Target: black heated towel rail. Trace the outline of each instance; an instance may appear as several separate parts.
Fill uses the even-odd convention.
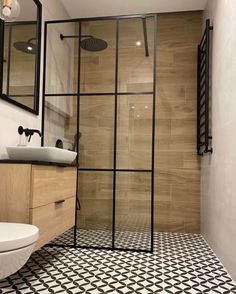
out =
[[[200,43],[198,46],[198,55],[197,78],[197,154],[201,155],[211,152],[212,154],[213,150],[211,144],[212,137],[210,133],[209,118],[209,109],[210,87],[209,79],[210,71],[210,33],[213,29],[213,26],[210,25],[210,21],[208,18],[206,21],[206,27],[204,32]]]

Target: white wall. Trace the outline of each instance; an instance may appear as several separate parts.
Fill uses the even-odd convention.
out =
[[[19,143],[19,137],[17,131],[19,124],[25,127],[41,129],[41,115],[42,111],[41,107],[42,103],[42,96],[40,93],[40,112],[39,116],[36,116],[4,101],[0,99],[0,158],[7,158],[5,146],[14,146]],[[43,20],[61,19],[65,19],[70,18],[59,0],[41,0],[43,7]],[[36,146],[40,145],[40,139],[36,134],[32,139],[31,145]],[[41,86],[42,84],[42,62],[41,64]],[[43,63],[43,56],[41,60]],[[44,25],[42,25],[43,30]],[[43,43],[42,46],[43,49]]]
[[[67,39],[61,40],[60,34],[67,35],[75,35],[77,26],[73,23],[61,23],[59,24],[52,24],[48,25],[47,36],[47,54],[46,77],[46,93],[54,94],[73,93],[77,92],[77,83],[75,90],[74,87],[75,74],[77,71],[77,66],[75,62],[75,49],[78,45],[76,39]],[[68,141],[66,134],[66,129],[70,119],[73,115],[73,97],[65,97],[51,96],[46,98],[45,108],[44,141],[45,146],[55,146],[57,139],[61,139],[64,144],[64,148],[72,148],[73,141]],[[66,141],[70,145],[65,145]]]
[[[202,209],[202,232],[205,238],[221,260],[234,279],[236,280],[236,132],[236,32],[236,0],[209,0],[205,12],[205,18],[211,18],[214,27],[213,36],[212,84],[212,116],[213,154],[203,158],[202,162],[201,185]]]
[[[67,10],[69,14],[72,18],[87,17],[92,17],[118,15],[140,14],[145,13],[154,13],[175,12],[180,11],[203,10],[207,0],[85,0],[61,0]]]

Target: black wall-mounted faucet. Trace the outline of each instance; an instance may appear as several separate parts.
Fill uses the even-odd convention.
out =
[[[40,131],[36,129],[31,129],[27,128],[25,129],[21,126],[19,126],[18,131],[19,134],[21,135],[25,133],[25,136],[28,137],[29,137],[28,142],[30,142],[31,138],[34,134],[35,133],[37,133],[41,138],[42,136],[42,135]]]

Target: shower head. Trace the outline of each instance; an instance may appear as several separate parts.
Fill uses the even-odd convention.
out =
[[[72,38],[79,38],[80,40],[80,47],[85,50],[94,52],[99,51],[105,50],[108,46],[107,42],[104,40],[97,38],[96,38],[91,35],[70,35],[66,36],[62,34],[60,34],[60,39],[62,40]],[[82,40],[81,39],[81,38],[86,38]]]
[[[80,46],[85,50],[94,52],[99,51],[105,50],[108,46],[107,42],[101,39],[96,38],[92,37],[91,37],[89,38],[88,38],[81,40]]]
[[[36,44],[31,41],[36,40],[35,38],[33,38],[29,39],[27,42],[21,41],[15,42],[13,45],[16,49],[22,52],[29,54],[36,54],[37,48]]]

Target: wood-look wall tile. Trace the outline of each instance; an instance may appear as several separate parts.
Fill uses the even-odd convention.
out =
[[[190,169],[186,169],[182,168],[183,169],[171,169],[170,172],[170,179],[172,184],[179,184],[183,185],[190,182],[193,184],[200,184],[200,176],[199,178],[200,173],[199,170]]]
[[[196,156],[196,151],[194,152],[184,152],[183,157],[183,167],[186,169],[190,168],[188,169],[200,170],[200,158]]]
[[[199,198],[200,190],[199,183],[195,184],[194,184],[190,182],[189,183],[183,184],[175,184],[171,185],[171,200],[172,202],[179,201],[189,203],[190,205],[194,203],[197,204],[199,204]]]
[[[200,203],[191,203],[191,206],[188,202],[184,201],[172,201],[171,210],[171,212],[174,218],[178,218],[178,217],[182,218],[187,222],[194,220],[198,220],[199,222],[200,216]]]
[[[201,30],[202,12],[197,12],[164,13],[158,16],[157,45],[157,88],[156,119],[155,190],[155,229],[159,231],[198,233],[200,229],[200,164],[196,154],[196,63],[197,45],[201,36]],[[149,132],[151,126],[150,113],[145,112],[144,107],[146,102],[151,107],[149,96],[140,97],[118,97],[118,129],[117,168],[150,168],[151,159],[149,150],[150,140]],[[85,96],[81,101],[82,109],[80,122],[83,135],[81,139],[80,161],[83,166],[113,167],[113,146],[114,98],[96,97],[92,100]],[[128,30],[124,20],[121,25],[122,36],[120,44],[119,91],[152,91],[152,58],[147,59],[141,50],[134,50],[132,43],[137,37],[137,23],[129,20]],[[118,222],[123,223],[142,216],[142,220],[149,217],[150,181],[149,175],[139,173],[135,175],[118,174],[117,183],[117,208]],[[98,226],[111,224],[110,214],[112,191],[112,177],[100,178],[94,175],[86,178],[84,174],[80,182],[83,207],[78,216],[83,226]],[[114,70],[112,58],[115,47],[114,37],[111,28],[107,37],[111,45],[111,50],[97,55],[90,53],[83,57],[84,61],[82,83],[81,87],[83,91],[114,91]],[[99,32],[107,23],[99,23],[99,30],[95,25],[93,29]],[[135,119],[138,110],[141,119]],[[136,106],[136,111],[131,110],[131,106]],[[86,65],[86,60],[90,60],[90,66]],[[152,45],[150,41],[150,53]]]
[[[156,165],[156,167],[164,169],[164,168],[169,167],[170,169],[173,168],[183,168],[184,166],[184,154],[183,152],[179,152],[165,151],[157,150],[155,159]]]

